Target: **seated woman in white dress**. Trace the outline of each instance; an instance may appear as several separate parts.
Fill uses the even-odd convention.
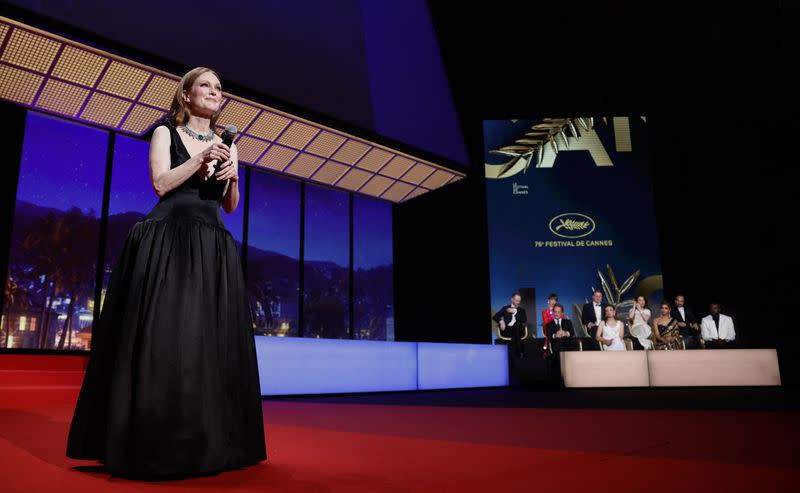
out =
[[[624,331],[624,323],[616,319],[616,311],[614,306],[607,305],[604,312],[605,319],[600,322],[596,335],[597,341],[602,344],[604,350],[617,351],[627,351],[622,338]]]
[[[643,349],[648,350],[653,349],[653,344],[650,338],[652,331],[649,324],[651,316],[651,312],[647,307],[647,301],[645,297],[640,295],[636,297],[635,302],[628,315],[628,318],[632,323],[630,332],[632,336],[636,338],[641,345]]]

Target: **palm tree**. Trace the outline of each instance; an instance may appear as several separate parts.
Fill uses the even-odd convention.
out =
[[[59,217],[52,212],[38,219],[24,237],[22,244],[26,265],[31,266],[34,277],[42,279],[43,285],[41,301],[41,330],[39,334],[38,348],[47,348],[54,300],[59,297],[69,297],[70,301],[68,313],[57,348],[62,350],[67,333],[71,336],[72,321],[78,303],[92,295],[96,270],[96,244],[98,220],[94,216],[94,210],[85,215],[78,207],[74,207]]]
[[[15,308],[25,308],[31,305],[30,297],[28,291],[22,287],[15,281],[15,276],[9,273],[5,287],[5,292],[3,312],[5,313],[6,325],[3,345],[4,349],[9,347],[10,335],[12,331],[13,327],[12,321],[13,317],[13,312]]]
[[[59,261],[59,253],[64,251],[67,232],[64,217],[57,217],[53,212],[49,212],[46,216],[39,218],[25,236],[22,242],[22,246],[24,253],[25,263],[33,268],[32,273],[36,278],[42,278],[43,286],[41,304],[42,308],[40,318],[42,328],[39,334],[38,347],[44,349],[48,334],[53,301],[59,291],[59,287],[63,278],[62,266]]]
[[[63,217],[65,224],[65,231],[62,255],[59,262],[64,272],[65,290],[68,294],[70,300],[67,312],[67,316],[57,346],[57,350],[62,350],[68,334],[68,349],[71,345],[71,338],[73,322],[76,307],[79,303],[93,295],[97,260],[97,248],[92,248],[92,240],[97,238],[97,220],[91,211],[87,214],[83,214],[80,209],[73,207]]]
[[[59,268],[53,275],[52,289],[51,294],[46,307],[46,325],[40,334],[40,340],[39,344],[40,348],[46,349],[48,345],[49,330],[51,323],[51,316],[56,312],[53,308],[54,300],[57,298],[63,298],[66,294],[63,270]]]
[[[9,275],[6,281],[4,302],[5,324],[6,324],[3,348],[8,348],[9,340],[12,327],[12,317],[11,308],[15,303],[18,286],[13,277]]]
[[[71,288],[70,293],[70,300],[67,317],[65,324],[65,329],[62,333],[58,346],[58,350],[63,349],[64,336],[65,332],[68,334],[67,347],[71,347],[72,341],[72,329],[75,311],[75,307],[84,301],[91,298],[94,294],[95,277],[96,269],[96,259],[94,257],[90,259],[84,259],[84,262],[75,264],[77,268],[71,269],[67,283]],[[86,260],[90,261],[91,265],[86,265]]]
[[[266,301],[266,296],[264,290],[257,281],[246,282],[246,288],[248,293],[249,305],[251,313],[251,319],[254,325],[254,330],[259,327],[255,327],[258,319],[256,311],[256,303],[261,303],[262,307],[264,307],[265,315],[269,310],[268,305],[265,305]],[[270,327],[267,321],[265,329]]]

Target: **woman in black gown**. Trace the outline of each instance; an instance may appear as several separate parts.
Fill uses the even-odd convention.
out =
[[[660,315],[653,322],[653,331],[656,341],[654,345],[655,349],[672,350],[683,349],[680,337],[678,325],[678,321],[671,317],[671,305],[665,301],[660,304]]]
[[[169,116],[155,128],[149,149],[152,186],[161,199],[147,216],[132,227],[110,278],[101,314],[94,326],[90,357],[69,432],[67,451],[68,458],[101,460],[109,473],[130,476],[188,476],[256,464],[266,458],[259,380],[251,318],[239,255],[233,238],[221,220],[220,205],[230,214],[239,203],[237,149],[228,148],[214,132],[222,97],[219,76],[208,68],[196,68],[186,74],[178,87]],[[214,164],[218,161],[224,163],[215,175]]]

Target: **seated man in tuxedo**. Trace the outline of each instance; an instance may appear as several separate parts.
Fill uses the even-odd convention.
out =
[[[586,328],[590,339],[587,344],[583,344],[585,349],[594,349],[599,350],[600,348],[595,338],[599,323],[604,320],[604,311],[607,304],[603,302],[603,293],[599,290],[595,290],[592,297],[592,302],[584,304],[582,311],[581,321]]]
[[[721,313],[721,308],[718,302],[710,304],[710,314],[702,319],[701,324],[701,332],[702,336],[705,341],[705,348],[710,349],[727,348],[732,347],[735,340],[735,331],[732,318]]]
[[[518,293],[514,293],[511,298],[511,303],[502,307],[493,317],[493,320],[498,323],[500,330],[502,336],[511,338],[511,347],[515,355],[522,357],[523,353],[522,337],[525,335],[525,324],[527,319],[525,310],[520,306],[521,302],[521,295]]]
[[[564,307],[557,302],[553,307],[552,313],[554,318],[544,326],[544,333],[548,340],[548,343],[552,352],[551,367],[552,375],[555,381],[561,381],[560,364],[560,351],[572,351],[575,338],[575,334],[572,322],[568,319],[564,318]]]
[[[675,298],[673,308],[672,306],[670,316],[678,322],[679,332],[682,337],[687,349],[699,349],[699,345],[700,327],[691,308],[685,305],[685,298],[682,294],[678,294]]]
[[[553,355],[556,356],[562,351],[571,350],[575,334],[572,322],[568,319],[564,318],[564,309],[561,304],[556,303],[553,308],[553,319],[549,321],[545,327],[546,335],[552,349]]]

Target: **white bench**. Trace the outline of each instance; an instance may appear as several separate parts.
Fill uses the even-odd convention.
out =
[[[776,349],[720,349],[718,350],[655,351],[648,351],[648,362],[651,387],[722,386],[780,386],[781,382]]]
[[[640,351],[612,352],[608,351],[580,351],[562,352],[560,356],[562,378],[566,387],[678,387],[701,386],[780,386],[781,382],[776,349],[721,349],[716,350]]]
[[[566,387],[649,387],[649,378],[647,360],[647,355],[645,351],[565,351],[560,353],[561,372]]]

